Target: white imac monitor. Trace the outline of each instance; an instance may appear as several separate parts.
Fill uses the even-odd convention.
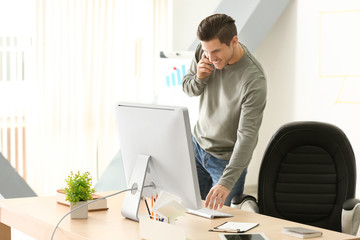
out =
[[[200,194],[190,126],[188,110],[182,107],[153,105],[145,104],[121,103],[116,105],[116,111],[121,150],[126,180],[129,188],[137,187],[136,191],[128,192],[124,200],[122,211],[122,216],[138,221],[138,209],[141,197],[149,197],[154,196],[162,190],[180,197],[184,206],[191,209],[198,209],[202,207],[202,203]],[[144,187],[144,186],[154,185],[154,187]]]

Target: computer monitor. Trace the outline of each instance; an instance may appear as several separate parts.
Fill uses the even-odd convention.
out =
[[[202,207],[202,203],[200,194],[190,126],[189,116],[187,108],[175,106],[166,106],[145,104],[129,103],[121,103],[116,105],[116,111],[121,150],[125,176],[129,188],[137,187],[136,191],[128,192],[123,202],[122,213],[124,217],[138,221],[138,210],[141,197],[149,197],[154,196],[162,190],[180,197],[183,205],[190,209],[198,209]],[[145,187],[153,184],[155,187]]]

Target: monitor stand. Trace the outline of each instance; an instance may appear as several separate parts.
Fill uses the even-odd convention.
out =
[[[152,156],[139,154],[137,158],[135,164],[128,187],[133,189],[136,188],[136,190],[128,191],[124,199],[121,212],[124,217],[137,221],[139,221],[138,214],[139,206],[141,198],[143,192],[144,184],[147,172],[148,164],[151,157]]]

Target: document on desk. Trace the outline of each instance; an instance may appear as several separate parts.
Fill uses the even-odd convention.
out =
[[[259,223],[254,223],[236,222],[231,222],[227,221],[222,224],[215,227],[209,230],[209,231],[220,232],[228,232],[243,233],[259,225]]]

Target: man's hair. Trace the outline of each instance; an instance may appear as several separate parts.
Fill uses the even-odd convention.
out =
[[[202,20],[198,27],[197,31],[197,35],[200,41],[209,41],[218,38],[220,42],[225,44],[229,46],[231,41],[235,35],[237,37],[237,29],[235,24],[235,20],[229,16],[225,14],[214,14]]]

